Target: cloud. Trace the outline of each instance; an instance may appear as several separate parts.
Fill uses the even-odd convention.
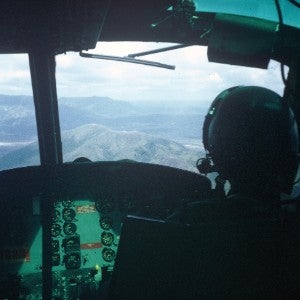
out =
[[[29,78],[30,76],[30,75],[29,71],[22,70],[18,70],[14,71],[10,70],[9,71],[1,73],[0,74],[0,84],[11,82],[17,80],[25,80]]]
[[[232,86],[241,85],[259,85],[268,87],[282,94],[283,86],[280,75],[279,64],[271,62],[268,70],[264,70],[207,62],[206,47],[194,46],[145,56],[140,59],[151,60],[177,66],[175,71],[120,62],[91,59],[80,57],[78,53],[69,53],[56,56],[56,76],[58,93],[58,97],[77,96],[106,96],[116,99],[134,101],[150,100],[157,101],[180,101],[205,102],[210,101],[221,91]],[[0,55],[0,94],[32,94],[28,58],[28,55]],[[97,48],[89,52],[110,55],[125,56],[129,54],[169,46],[169,44],[127,42],[110,43],[98,43]]]
[[[62,55],[58,55],[56,58],[56,62],[60,67],[62,69],[68,69],[72,67],[73,67],[74,63],[74,62],[71,56],[64,54]]]

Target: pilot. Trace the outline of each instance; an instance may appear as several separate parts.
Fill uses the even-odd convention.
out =
[[[237,86],[226,90],[219,94],[211,104],[203,126],[203,142],[208,158],[203,162],[207,167],[206,172],[217,171],[221,180],[227,180],[230,184],[230,190],[227,197],[249,197],[258,199],[267,204],[278,205],[281,193],[291,193],[298,166],[298,136],[297,125],[293,114],[286,101],[276,93],[265,88],[254,86]],[[213,164],[207,162],[211,160]]]
[[[203,143],[208,156],[200,161],[198,168],[203,173],[217,172],[219,176],[216,184],[218,193],[211,199],[188,204],[180,218],[187,223],[200,226],[200,232],[210,237],[203,241],[209,244],[209,253],[216,256],[214,260],[222,262],[216,272],[212,271],[209,278],[218,277],[218,271],[225,279],[220,284],[220,292],[223,284],[234,299],[293,299],[300,291],[299,281],[300,267],[298,256],[300,244],[299,233],[299,222],[289,224],[288,217],[282,209],[280,199],[282,193],[291,194],[298,167],[298,130],[294,116],[286,101],[276,93],[268,89],[255,86],[237,86],[226,90],[219,94],[211,104],[203,125]],[[221,182],[229,181],[229,192],[222,196],[220,192]]]
[[[279,216],[282,212],[280,205],[281,193],[291,194],[298,167],[298,129],[293,113],[288,104],[281,96],[266,88],[254,86],[237,86],[225,90],[216,97],[210,106],[203,125],[203,143],[207,154],[205,158],[199,159],[197,167],[201,174],[217,172],[216,185],[213,195],[210,199],[203,199],[198,202],[185,204],[177,209],[167,220],[180,223],[199,224],[224,218],[235,219],[261,216],[266,217]],[[224,189],[224,182],[229,182],[229,192],[225,194]]]

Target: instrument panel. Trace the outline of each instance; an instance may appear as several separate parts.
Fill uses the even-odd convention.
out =
[[[117,252],[121,229],[122,220],[125,215],[115,206],[108,209],[108,205],[101,206],[101,199],[82,198],[78,199],[68,198],[54,202],[52,216],[51,233],[52,277],[53,287],[52,296],[57,299],[75,299],[84,297],[96,297],[101,282],[109,279],[114,266],[114,262]],[[0,250],[0,281],[3,285],[0,289],[1,295],[0,299],[11,298],[15,285],[19,286],[19,295],[17,299],[41,299],[42,277],[42,230],[39,220],[30,225],[29,231],[36,233],[30,246],[26,244],[8,244]],[[28,235],[27,231],[20,229],[24,226],[18,226],[19,230],[18,235]],[[30,216],[24,216],[18,220],[25,223]],[[40,220],[40,214],[33,217]]]
[[[49,215],[51,227],[52,299],[90,299],[97,298],[110,279],[113,270],[124,217],[129,214],[145,217],[165,219],[184,201],[194,201],[206,197],[210,191],[210,184],[207,179],[193,173],[177,169],[149,164],[107,162],[105,163],[77,164],[64,165],[60,168],[46,172],[40,168],[34,167],[14,170],[0,173],[0,236],[1,240],[0,253],[0,299],[42,299],[42,248],[43,240],[42,233],[43,223],[41,211],[43,195],[50,194],[53,201]],[[25,178],[22,182],[18,178]]]
[[[52,238],[52,263],[53,283],[53,296],[64,299],[81,298],[83,293],[87,294],[92,297],[93,293],[97,293],[101,282],[105,280],[113,270],[114,262],[117,252],[121,229],[122,220],[123,214],[115,207],[109,207],[108,203],[103,207],[100,199],[75,199],[69,198],[64,200],[55,202],[51,232]]]
[[[70,199],[61,201],[55,203],[55,212],[51,230],[52,236],[53,254],[55,258],[53,261],[54,268],[64,265],[67,270],[77,269],[81,267],[95,268],[95,266],[108,267],[112,267],[114,258],[116,254],[121,227],[122,218],[119,210],[104,210],[99,208],[99,201],[93,201],[88,199],[73,200]],[[60,257],[60,263],[59,263],[56,257]]]

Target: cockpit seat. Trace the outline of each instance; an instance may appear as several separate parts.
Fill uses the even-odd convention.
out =
[[[209,216],[211,208],[207,203],[198,204],[198,209],[207,217],[203,221],[193,225],[181,224],[143,219],[127,218],[123,225],[118,255],[112,280],[110,299],[246,299],[294,299],[298,292],[299,266],[295,264],[297,242],[291,240],[281,219],[272,217],[266,218],[261,216],[248,218],[244,215],[236,219],[226,216],[224,205],[217,213],[217,200],[213,215]]]
[[[280,209],[266,205],[262,205],[260,201],[236,195],[227,199],[203,202],[191,203],[185,211],[185,221],[198,229],[199,238],[194,242],[199,250],[196,262],[198,266],[199,287],[204,293],[201,297],[205,299],[294,299],[300,293],[300,263],[296,256],[300,249],[299,218],[290,219],[288,215],[283,215]]]

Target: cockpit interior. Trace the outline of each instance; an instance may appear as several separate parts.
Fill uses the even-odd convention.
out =
[[[163,140],[158,148],[153,141],[147,144],[157,156],[162,148],[166,149],[163,158],[169,165],[152,160],[144,161],[137,159],[139,152],[132,156],[101,159],[86,157],[79,150],[65,160],[62,140],[68,116],[74,115],[75,124],[83,116],[75,111],[76,105],[84,100],[80,98],[62,109],[57,90],[63,90],[63,83],[58,85],[60,62],[69,63],[61,57],[69,53],[94,66],[95,73],[110,75],[97,61],[114,64],[117,75],[119,64],[132,64],[151,69],[160,69],[164,72],[176,72],[175,66],[179,61],[156,61],[155,55],[201,45],[209,64],[236,66],[251,70],[254,77],[262,70],[275,74],[270,65],[277,63],[276,72],[280,86],[271,86],[261,80],[261,84],[278,91],[291,107],[296,120],[300,125],[300,4],[297,0],[241,1],[169,0],[109,0],[27,1],[2,1],[0,5],[0,53],[8,62],[18,55],[26,55],[29,65],[27,77],[31,84],[33,113],[23,126],[17,124],[23,110],[18,110],[18,117],[7,123],[0,121],[0,137],[10,137],[10,126],[18,129],[15,134],[25,135],[32,121],[36,129],[35,147],[38,163],[32,163],[34,155],[30,145],[22,155],[25,159],[23,166],[17,151],[9,153],[4,146],[9,139],[0,141],[0,183],[0,299],[55,299],[59,300],[88,299],[254,299],[246,288],[254,277],[259,281],[257,295],[267,298],[275,295],[272,288],[265,288],[277,282],[281,287],[282,299],[296,299],[300,284],[300,188],[297,174],[291,195],[281,195],[281,207],[289,214],[288,235],[279,239],[274,226],[265,236],[263,230],[271,224],[255,224],[255,233],[230,222],[210,226],[186,224],[183,212],[175,222],[169,217],[184,211],[189,204],[209,201],[229,189],[212,177],[199,174],[192,155],[188,156],[191,167],[187,169],[172,163],[184,149],[172,143],[169,149]],[[152,48],[123,56],[116,54],[102,54],[102,44],[115,42],[149,42]],[[139,135],[135,140],[128,131],[143,117],[120,117],[116,114],[114,120],[127,136],[126,143],[133,145],[146,136]],[[82,134],[96,129],[101,133],[92,140],[102,139],[107,144],[106,129],[90,123]],[[0,94],[5,92],[4,87],[11,71],[3,69],[0,62]],[[3,121],[12,111],[0,95],[0,115]],[[196,131],[201,132],[200,118],[189,115],[186,125],[191,136],[191,124],[197,124]],[[234,239],[244,242],[245,252],[231,252]],[[175,117],[167,119],[168,124],[176,123],[183,107],[174,105]],[[162,136],[167,133],[155,121],[143,118]],[[214,73],[209,75],[215,84],[215,97],[219,92],[220,78]],[[71,144],[77,144],[78,134],[70,131],[67,136]],[[116,135],[115,148],[124,147],[113,127],[110,132]],[[283,239],[288,245],[288,254],[279,251]],[[89,103],[83,105],[96,115],[92,97]],[[243,78],[247,76],[242,71],[231,76]],[[181,135],[182,123],[172,134]],[[165,89],[163,79],[154,88]],[[104,115],[100,115],[105,125],[111,121]],[[135,89],[136,94],[145,93],[146,89]],[[103,80],[105,85],[114,87],[111,81]],[[88,144],[89,148],[96,153],[99,149]],[[99,44],[100,53],[93,52]],[[246,273],[241,266],[252,270]],[[174,80],[174,94],[178,91]],[[198,73],[192,69],[191,77]],[[278,257],[285,258],[275,264]],[[81,72],[75,69],[74,77]],[[130,125],[123,125],[128,118]],[[254,226],[251,220],[246,225]],[[15,91],[19,82],[15,80]],[[134,83],[128,89],[134,90]]]

